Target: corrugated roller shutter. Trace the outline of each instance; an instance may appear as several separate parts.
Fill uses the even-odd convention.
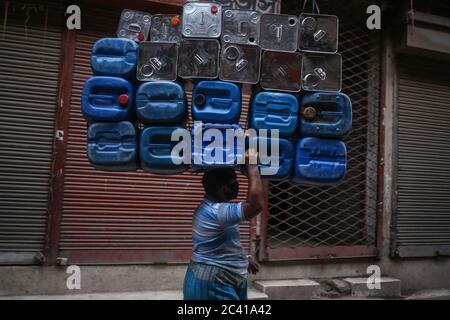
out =
[[[1,103],[0,128],[0,263],[25,264],[39,262],[39,254],[44,248],[47,218],[50,173],[51,169],[54,126],[60,57],[63,12],[60,7],[44,4],[33,4],[9,1],[0,3],[0,89]]]
[[[125,263],[186,262],[191,256],[191,216],[203,197],[200,175],[189,173],[173,176],[153,175],[142,171],[122,173],[105,172],[94,170],[88,162],[86,155],[86,123],[80,111],[80,95],[85,80],[92,75],[90,68],[90,55],[92,43],[100,37],[114,36],[120,12],[99,11],[94,9],[82,10],[87,13],[84,17],[82,31],[77,33],[68,139],[60,246],[60,256],[69,258],[70,263]],[[245,247],[249,247],[250,238],[249,223],[242,226],[241,239]],[[241,188],[246,191],[246,183],[241,176]],[[190,92],[186,93],[190,101]],[[244,99],[248,103],[249,95]]]
[[[396,250],[395,254],[401,257],[413,257],[443,255],[450,255],[450,125],[450,110],[449,106],[450,96],[450,74],[444,62],[432,61],[404,56],[400,58],[398,109],[398,166],[397,189],[398,193],[396,221]]]

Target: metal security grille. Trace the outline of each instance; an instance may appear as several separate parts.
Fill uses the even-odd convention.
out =
[[[57,97],[63,10],[61,6],[44,2],[0,1],[0,89],[1,103],[0,126],[0,264],[24,264],[41,263],[45,240],[53,147],[54,127]]]
[[[450,145],[450,116],[448,103],[450,99],[450,76],[448,69],[441,67],[449,62],[402,56],[399,58],[398,97],[397,156],[397,203],[394,221],[393,247],[395,256],[404,257],[420,257],[446,255],[450,255]]]
[[[349,95],[353,103],[353,127],[351,133],[344,140],[348,149],[348,171],[345,181],[337,187],[311,187],[285,182],[270,183],[269,192],[269,213],[266,233],[264,258],[268,260],[296,259],[322,257],[373,255],[376,236],[378,145],[378,117],[380,58],[379,35],[375,32],[367,30],[363,21],[354,18],[364,13],[363,6],[350,6],[349,11],[336,12],[336,2],[329,8],[321,8],[323,13],[337,14],[340,20],[339,51],[343,58],[343,92]]]

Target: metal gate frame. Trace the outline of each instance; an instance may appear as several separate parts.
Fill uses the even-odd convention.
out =
[[[65,29],[62,40],[61,47],[61,61],[59,79],[60,79],[58,91],[57,108],[55,126],[54,151],[51,182],[50,187],[47,234],[45,250],[46,264],[55,264],[58,253],[62,203],[64,184],[64,168],[65,164],[67,140],[64,135],[67,132],[69,123],[69,112],[71,98],[72,76],[75,47],[76,32]]]
[[[379,82],[380,86],[378,98],[378,139],[376,183],[375,189],[376,194],[375,225],[375,240],[373,245],[333,246],[311,247],[289,247],[269,248],[268,224],[269,212],[269,185],[266,185],[265,192],[265,207],[260,219],[260,233],[258,258],[262,261],[315,261],[345,259],[351,258],[356,259],[370,259],[377,258],[382,248],[383,236],[382,237],[384,205],[383,201],[384,189],[384,171],[385,133],[384,114],[386,99],[386,80],[390,71],[386,69],[389,63],[389,53],[385,50],[387,39],[387,35],[384,30],[380,37],[380,46],[379,55],[380,67]]]

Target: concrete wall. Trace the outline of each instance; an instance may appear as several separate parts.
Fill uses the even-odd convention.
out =
[[[165,290],[178,289],[182,287],[184,273],[186,269],[186,265],[162,266],[154,265],[150,266],[142,265],[134,266],[80,266],[81,278],[81,289],[68,290],[66,285],[67,279],[70,275],[66,271],[66,267],[24,266],[16,266],[0,267],[0,296],[13,295],[63,294],[105,292],[123,292],[157,290]]]
[[[123,292],[182,289],[183,282],[186,265],[143,266],[81,266],[81,290],[67,290],[66,282],[69,275],[64,267],[17,266],[7,267],[0,267],[0,296],[19,295],[62,294],[106,292]],[[278,279],[321,278],[356,276],[365,276],[367,267],[372,264],[378,264],[381,268],[383,275],[387,275],[401,279],[403,292],[425,289],[450,288],[450,278],[448,271],[450,267],[450,260],[435,261],[431,260],[395,262],[388,259],[383,259],[379,261],[371,261],[354,263],[349,262],[311,264],[299,263],[279,263],[263,264],[257,276],[250,276],[250,281],[261,279]]]

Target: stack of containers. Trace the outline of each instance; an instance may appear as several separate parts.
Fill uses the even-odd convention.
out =
[[[299,17],[288,15],[262,14],[260,26],[260,45],[264,51],[262,57],[262,69],[260,83],[262,90],[253,96],[251,105],[250,126],[256,129],[279,129],[280,168],[276,175],[265,177],[271,180],[282,180],[291,177],[295,182],[310,185],[335,185],[345,178],[347,162],[345,144],[340,140],[351,130],[352,114],[351,100],[341,92],[341,56],[337,54],[338,36],[338,21],[337,16],[302,13]],[[292,145],[297,139],[296,148]]]
[[[295,93],[299,92],[301,80],[300,76],[301,54],[297,53],[298,21],[297,17],[292,15],[262,14],[259,29],[261,49],[263,49],[260,85],[263,90],[258,92],[252,97],[249,121],[252,128],[259,130],[266,129],[271,135],[273,129],[278,129],[280,138],[273,137],[267,138],[260,136],[257,143],[260,149],[266,139],[268,143],[267,148],[269,153],[274,142],[278,143],[279,149],[279,160],[278,169],[275,174],[262,177],[272,180],[285,180],[291,177],[294,165],[294,148],[291,138],[297,132],[299,106],[297,97]],[[274,166],[270,162],[259,166]],[[260,158],[264,164],[266,159]]]
[[[83,89],[81,103],[82,112],[88,123],[87,138],[87,153],[89,161],[97,168],[103,170],[121,171],[136,170],[138,166],[138,129],[134,122],[134,88],[130,80],[134,78],[138,45],[135,41],[129,39],[105,38],[97,41],[92,48],[91,65],[94,76],[87,80]]]
[[[158,14],[151,17],[150,40],[139,43],[138,62],[136,76],[139,83],[136,94],[136,112],[138,120],[144,125],[140,138],[140,164],[142,169],[149,172],[159,174],[176,174],[181,173],[187,169],[187,165],[182,163],[184,155],[180,154],[172,155],[173,148],[179,141],[172,141],[172,136],[177,130],[181,131],[185,126],[187,115],[187,102],[184,89],[177,81],[178,49],[181,38],[181,19],[179,15]]]
[[[173,174],[185,171],[186,165],[174,165],[171,159],[171,151],[174,143],[170,141],[172,132],[184,124],[187,113],[187,104],[183,88],[171,80],[176,80],[177,52],[181,29],[179,16],[157,15],[152,17],[149,13],[123,9],[117,31],[118,38],[104,38],[97,41],[92,48],[91,65],[94,76],[85,83],[82,98],[82,111],[89,124],[87,152],[89,161],[97,168],[103,170],[126,171],[140,168],[153,173]],[[140,133],[137,120],[145,126]],[[164,54],[170,50],[169,59]],[[151,35],[154,42],[147,41]]]
[[[302,73],[302,87],[305,91],[300,100],[300,124],[299,128],[300,138],[297,142],[294,181],[298,183],[314,185],[334,185],[340,183],[345,177],[347,166],[347,151],[346,146],[342,139],[350,132],[352,124],[352,106],[350,98],[341,92],[342,57],[337,53],[338,48],[339,22],[337,16],[329,15],[302,13],[299,18],[299,49],[303,52]]]
[[[221,35],[224,40],[223,30],[227,30],[227,26],[233,27],[233,21],[224,20],[221,16],[232,16],[236,13],[243,14],[241,10],[227,10],[223,13],[220,4],[192,2],[184,4],[183,13],[183,37],[180,47],[180,66],[177,74],[183,78],[196,80],[192,96],[192,117],[194,124],[191,132],[192,138],[192,156],[191,161],[193,169],[208,169],[218,167],[236,167],[243,156],[244,146],[239,146],[236,138],[229,136],[238,132],[242,128],[238,125],[241,113],[241,89],[237,84],[225,81],[244,82],[249,76],[257,79],[258,75],[250,68],[251,64],[236,72],[225,72],[226,66],[223,61],[223,56],[234,55],[234,65],[247,57],[240,51],[236,53],[232,50],[242,50],[236,45],[224,44],[222,48],[218,39]],[[220,154],[214,154],[215,147],[219,144],[213,144],[215,137],[209,137],[203,134],[204,130],[214,129],[222,137],[222,145]],[[201,144],[196,144],[196,137],[203,138]],[[234,142],[231,150],[227,143]],[[235,39],[230,37],[229,42],[233,44]],[[259,64],[259,59],[254,67]],[[256,25],[257,21],[251,25]],[[219,74],[219,64],[221,65]]]
[[[118,38],[102,38],[93,45],[91,57],[91,66],[94,76],[87,80],[83,89],[81,105],[82,112],[88,122],[87,145],[87,156],[92,165],[100,170],[123,171],[136,170],[139,166],[139,130],[136,121],[134,98],[135,94],[134,89],[138,48],[138,41],[142,41],[148,36],[150,15],[144,12],[139,12],[128,10],[123,10],[117,32]]]
[[[204,155],[211,155],[217,145],[203,136],[201,148],[192,147],[190,155],[194,168],[237,167],[238,161],[243,155],[244,147],[233,141],[234,149],[228,152],[229,134],[235,135],[240,130],[239,121],[242,107],[241,84],[259,84],[261,88],[251,99],[249,127],[259,130],[279,130],[280,138],[260,136],[252,138],[253,145],[267,145],[269,150],[275,141],[279,147],[279,165],[276,174],[264,177],[273,180],[291,179],[300,184],[331,185],[339,183],[345,176],[347,164],[346,146],[341,140],[351,130],[352,106],[349,97],[340,92],[342,60],[338,52],[338,20],[337,16],[303,13],[299,16],[272,14],[262,14],[249,10],[224,9],[216,3],[189,2],[184,5],[183,16],[160,14],[152,16],[145,12],[126,10],[122,12],[116,38],[104,38],[95,43],[92,50],[91,66],[95,75],[85,83],[82,96],[82,111],[88,122],[88,159],[97,169],[118,171],[135,170],[139,167],[149,172],[163,174],[177,174],[187,169],[186,164],[175,164],[173,160],[186,159],[186,155],[172,155],[173,148],[179,141],[172,141],[172,134],[185,127],[188,109],[184,89],[176,80],[181,78],[195,81],[192,99],[192,119],[201,123],[193,127],[191,133],[193,142],[199,130],[214,129],[222,135],[223,147],[219,156],[207,160]],[[139,121],[144,127],[139,135]]]

